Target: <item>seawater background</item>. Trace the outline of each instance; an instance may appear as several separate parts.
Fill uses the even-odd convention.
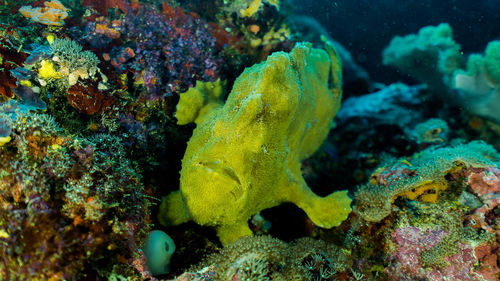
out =
[[[381,52],[394,36],[415,33],[422,27],[447,22],[453,28],[455,41],[461,43],[464,53],[482,53],[490,40],[500,39],[500,0],[363,0],[340,0],[336,1],[328,0],[294,0],[296,9],[295,13],[314,17],[324,25],[329,31],[331,36],[345,46],[351,53],[357,62],[367,70],[374,80],[386,83],[392,83],[399,80],[407,82],[414,82],[410,77],[400,74],[394,68],[382,66]]]

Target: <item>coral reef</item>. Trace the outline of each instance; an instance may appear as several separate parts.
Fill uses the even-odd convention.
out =
[[[24,52],[18,52],[15,45],[12,42],[11,38],[2,36],[0,39],[0,67],[3,69],[0,72],[0,97],[3,96],[9,98],[11,98],[15,95],[12,89],[17,87],[17,80],[11,71],[17,68],[23,64],[25,59],[27,58],[27,54]]]
[[[49,106],[53,106],[55,98],[62,100],[66,100],[68,104],[79,112],[91,115],[102,112],[113,103],[113,98],[109,97],[107,78],[98,67],[100,61],[96,55],[89,50],[83,50],[81,45],[76,42],[66,38],[62,39],[48,37],[51,42],[49,46],[43,45],[35,45],[30,55],[26,60],[24,66],[13,69],[11,73],[20,80],[20,84],[25,84],[38,93],[42,92],[41,96],[49,95],[52,99],[52,102],[48,102]]]
[[[371,177],[369,184],[361,186],[355,196],[355,212],[368,221],[377,222],[389,215],[391,211],[391,204],[399,197],[404,197],[413,200],[418,199],[422,201],[436,203],[441,193],[449,187],[448,177],[464,177],[475,168],[485,168],[494,165],[494,161],[498,161],[500,156],[496,150],[482,142],[470,142],[472,143],[458,145],[454,147],[438,148],[433,147],[421,152],[411,159],[403,159],[390,166],[378,168]]]
[[[354,216],[349,217],[350,226],[344,225],[346,233],[344,243],[350,250],[353,256],[361,257],[354,266],[356,270],[368,276],[376,276],[389,280],[419,280],[429,278],[429,280],[496,280],[500,271],[496,262],[499,242],[498,231],[494,229],[498,224],[498,220],[492,219],[498,197],[495,187],[497,183],[496,173],[499,156],[497,151],[482,142],[473,142],[447,147],[432,147],[416,154],[412,157],[393,162],[376,170],[367,186],[362,186],[355,195]]]
[[[83,79],[93,78],[98,70],[98,66],[99,60],[95,54],[88,50],[82,52],[82,47],[77,43],[68,39],[55,39],[50,45],[50,49],[52,56],[52,61],[55,61],[59,66],[59,71],[60,75],[67,77],[69,86],[72,86],[76,84],[79,78]],[[39,73],[43,77],[43,74]]]
[[[414,137],[419,144],[436,144],[443,143],[447,141],[447,136],[449,135],[450,129],[446,122],[444,120],[436,118],[432,118],[416,125],[413,134]]]
[[[173,7],[165,4],[161,12],[154,5],[144,4],[135,9],[131,8],[120,22],[120,36],[123,41],[129,42],[128,46],[114,47],[110,54],[111,60],[116,69],[120,73],[129,69],[134,72],[135,83],[142,84],[152,96],[165,96],[177,92],[182,92],[195,85],[195,81],[214,81],[220,77],[219,73],[223,64],[220,58],[215,51],[215,40],[210,34],[205,21],[195,15],[186,13],[179,7]],[[123,52],[129,50],[128,55]]]
[[[437,92],[442,91],[446,92],[447,87],[444,74],[450,75],[463,64],[462,58],[460,54],[460,45],[453,40],[452,29],[448,24],[444,23],[437,26],[428,26],[423,28],[416,34],[412,34],[402,37],[398,36],[393,39],[388,47],[383,52],[383,63],[400,69],[421,82],[425,82]]]
[[[268,236],[255,236],[253,237],[244,237],[226,247],[220,252],[209,257],[194,268],[211,268],[215,273],[215,280],[239,280],[244,281],[257,280],[261,281],[274,280],[311,280],[334,281],[336,276],[341,276],[350,267],[348,256],[337,246],[323,241],[306,238],[287,243]]]
[[[433,92],[448,101],[467,108],[471,113],[491,119],[498,123],[500,119],[496,107],[500,103],[498,89],[500,78],[498,73],[499,65],[498,61],[500,50],[500,43],[496,41],[489,42],[484,55],[474,54],[469,55],[466,68],[460,45],[453,40],[451,27],[445,23],[435,26],[428,26],[423,28],[416,34],[411,34],[404,37],[395,37],[383,53],[383,60],[384,64],[396,67],[421,82],[426,83]]]
[[[144,221],[149,203],[142,190],[141,177],[136,166],[127,159],[119,137],[107,135],[96,135],[88,139],[65,134],[50,115],[33,113],[18,107],[3,105],[2,118],[9,121],[11,141],[1,147],[2,160],[0,164],[0,192],[1,204],[0,215],[2,238],[2,266],[0,266],[0,277],[4,280],[24,279],[29,280],[35,278],[39,280],[74,279],[81,277],[83,268],[105,257],[108,262],[100,265],[102,269],[135,257],[137,250],[135,245],[144,234],[145,225]],[[133,272],[133,268],[129,266],[128,273]]]
[[[283,4],[278,1],[242,0],[237,1],[200,1],[204,3],[210,3],[208,9],[212,9],[216,11],[213,16],[213,20],[210,24],[210,32],[217,42],[217,46],[221,49],[221,54],[227,64],[233,68],[242,70],[242,67],[248,66],[266,59],[268,55],[275,51],[290,51],[294,44],[290,28],[286,23],[286,8],[282,10]]]
[[[380,42],[421,26],[417,18],[399,27],[393,17],[381,17],[383,25],[364,26],[366,18],[395,0],[369,5],[347,1],[237,0],[82,0],[3,0],[0,7],[0,280],[210,281],[215,280],[310,281],[359,280],[500,280],[500,118],[498,113],[500,80],[500,40],[486,35],[497,25],[480,21],[466,25],[453,19],[447,24],[423,27],[418,33],[395,37],[383,53],[383,62],[372,56]],[[328,2],[323,15],[313,15],[296,7],[318,6]],[[432,15],[441,4],[418,1]],[[342,16],[347,7],[364,8]],[[464,43],[461,47],[452,36]]]
[[[462,104],[469,110],[475,114],[489,118],[496,122],[500,122],[500,117],[496,111],[496,107],[500,102],[500,95],[499,91],[500,81],[499,71],[500,67],[499,61],[500,45],[500,41],[492,41],[487,45],[484,56],[477,54],[472,54],[468,57],[467,66],[467,71],[463,70],[456,70],[450,83],[453,88],[459,90],[458,97],[462,100]]]
[[[184,157],[181,175],[180,191],[174,192],[163,200],[159,216],[163,224],[177,224],[191,220],[203,225],[215,226],[223,245],[252,233],[247,224],[247,220],[258,211],[291,201],[304,210],[314,223],[322,227],[330,228],[341,223],[350,211],[350,200],[345,191],[336,192],[324,198],[320,198],[309,190],[300,173],[300,161],[308,157],[317,149],[328,133],[330,123],[338,109],[341,96],[340,82],[341,74],[338,58],[331,49],[330,59],[325,51],[311,48],[308,44],[298,44],[290,54],[274,53],[265,62],[245,70],[235,83],[225,105],[208,112],[200,112],[208,116],[192,116],[200,121],[189,143]],[[331,72],[333,83],[331,89],[327,83]]]
[[[485,280],[483,276],[479,274],[477,265],[478,259],[475,255],[475,250],[492,244],[495,236],[490,233],[481,233],[469,227],[462,227],[460,210],[456,210],[444,204],[440,206],[423,206],[418,208],[417,218],[413,220],[401,216],[394,230],[391,234],[391,240],[388,245],[390,266],[386,269],[389,275],[390,280],[412,280],[426,278],[433,280]]]

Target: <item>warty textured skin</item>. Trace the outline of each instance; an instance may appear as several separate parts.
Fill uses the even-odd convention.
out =
[[[340,105],[341,93],[341,66],[335,50],[327,45],[328,53],[323,50],[311,48],[310,44],[299,44],[289,53],[277,52],[268,57],[267,61],[248,68],[239,76],[225,104],[201,116],[196,116],[197,126],[188,144],[182,163],[180,190],[164,198],[160,211],[159,218],[162,223],[169,225],[193,220],[199,224],[215,227],[222,243],[227,244],[252,233],[246,222],[252,215],[262,210],[288,202],[292,202],[305,211],[309,218],[318,226],[329,228],[340,224],[350,212],[350,200],[346,191],[340,191],[323,198],[316,195],[310,190],[301,174],[301,162],[315,152],[326,137],[331,127],[331,123]]]

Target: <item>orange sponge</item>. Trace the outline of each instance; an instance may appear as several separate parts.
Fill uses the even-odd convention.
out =
[[[54,25],[58,26],[62,25],[64,19],[68,17],[68,9],[62,5],[59,1],[53,0],[49,2],[48,1],[44,2],[45,7],[38,7],[24,6],[19,9],[19,12],[25,17],[30,19],[35,22],[41,23],[47,25]]]

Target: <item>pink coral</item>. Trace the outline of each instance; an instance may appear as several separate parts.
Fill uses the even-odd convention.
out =
[[[500,244],[500,219],[496,213],[500,204],[500,169],[493,167],[489,167],[484,169],[474,169],[468,177],[468,184],[473,193],[483,201],[484,205],[475,209],[466,217],[466,221],[472,226],[476,228],[480,228],[496,235],[496,242],[480,246],[475,249],[475,254],[481,264],[480,273],[488,280],[498,280],[500,277]]]
[[[481,245],[475,249],[474,254],[480,260],[481,268],[477,271],[487,280],[496,280],[500,279],[500,270],[499,266],[500,252],[500,247],[497,242],[497,244],[485,244]]]
[[[475,192],[480,195],[483,195],[494,192],[500,192],[500,170],[495,167],[489,167],[485,169],[478,169],[478,171],[472,172],[468,179],[468,183]]]
[[[418,227],[404,227],[398,229],[392,233],[392,239],[396,246],[396,250],[390,258],[392,265],[386,269],[392,280],[412,280],[425,273],[425,270],[423,269],[419,259],[421,253],[437,245],[444,235],[446,233],[440,229],[428,230],[423,234]],[[410,279],[406,279],[402,276],[408,276]]]
[[[500,221],[494,213],[496,208],[500,205],[500,169],[493,167],[489,167],[484,169],[474,169],[468,177],[468,183],[473,193],[481,199],[484,205],[474,210],[469,217],[469,220],[472,224],[482,228],[490,232],[499,232],[498,228]]]
[[[477,261],[474,255],[474,248],[471,246],[457,241],[458,252],[452,255],[443,258],[443,260],[449,263],[447,266],[440,267],[434,266],[425,269],[422,264],[421,257],[424,252],[428,251],[437,246],[440,241],[450,234],[440,228],[438,228],[424,230],[418,227],[406,226],[395,230],[391,235],[395,250],[389,258],[390,265],[385,269],[389,276],[390,280],[433,280],[438,281],[451,280],[474,281],[483,280],[480,275],[474,272],[474,265]]]

